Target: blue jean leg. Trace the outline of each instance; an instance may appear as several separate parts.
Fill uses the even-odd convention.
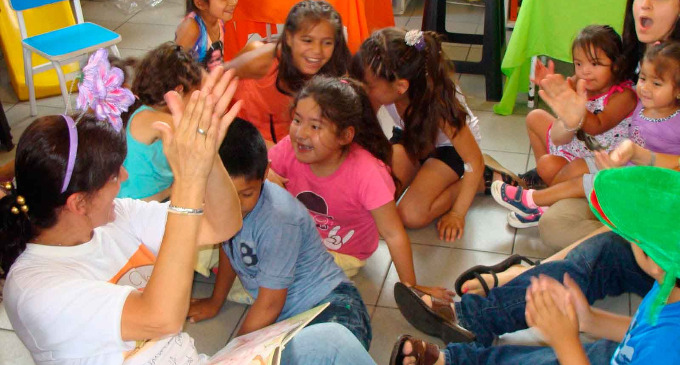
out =
[[[372,339],[372,331],[370,323],[370,317],[366,307],[356,287],[351,283],[344,282],[338,285],[327,297],[320,301],[317,305],[328,302],[331,304],[313,320],[310,324],[333,322],[338,323],[344,326],[357,337],[366,350],[368,350]]]
[[[287,344],[283,352],[281,364],[286,365],[325,365],[329,364],[340,365],[375,365],[375,363],[364,347],[348,329],[338,323],[322,323],[314,325],[308,325]]]
[[[559,364],[552,348],[543,346],[520,346],[514,345],[486,347],[476,343],[461,343],[457,344],[450,344],[443,350],[446,360],[446,364],[465,365],[471,364],[480,365],[484,364],[505,365],[527,364],[536,365],[555,365]],[[609,364],[618,343],[607,340],[601,340],[583,346],[592,365],[602,365]]]
[[[629,292],[644,296],[651,288],[654,280],[641,270],[635,260],[629,243],[616,234],[609,232],[592,237],[573,249],[564,260],[543,263],[525,272],[503,286],[492,289],[486,298],[476,295],[463,295],[460,302],[455,304],[456,312],[460,324],[476,334],[478,343],[484,346],[490,346],[495,336],[527,328],[525,317],[525,295],[531,278],[542,274],[552,277],[561,282],[564,274],[568,273],[579,285],[591,304],[596,300]]]

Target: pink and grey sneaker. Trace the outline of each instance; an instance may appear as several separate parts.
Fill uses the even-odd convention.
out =
[[[524,217],[536,214],[541,214],[542,212],[540,207],[531,204],[528,202],[533,202],[528,195],[528,191],[521,187],[517,187],[495,180],[491,186],[491,194],[496,202],[515,213]]]
[[[509,225],[515,228],[519,229],[533,227],[539,225],[539,220],[543,213],[543,209],[539,208],[539,212],[527,216],[523,216],[514,212],[508,212],[507,219]]]

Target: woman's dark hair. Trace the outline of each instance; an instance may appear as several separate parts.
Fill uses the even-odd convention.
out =
[[[333,53],[327,63],[319,70],[318,74],[337,77],[347,74],[347,68],[351,55],[345,39],[341,16],[327,1],[303,0],[293,6],[288,14],[284,25],[284,29],[277,43],[276,49],[279,50],[277,56],[279,62],[276,86],[281,93],[288,95],[293,95],[299,91],[310,76],[305,75],[296,68],[293,61],[291,48],[288,44],[291,39],[298,31],[309,29],[323,21],[330,23],[335,29]]]
[[[336,126],[336,135],[340,136],[347,128],[353,127],[355,132],[353,142],[361,146],[387,165],[391,167],[392,155],[392,147],[385,135],[376,116],[364,87],[360,82],[349,78],[336,78],[319,75],[314,77],[303,87],[294,100],[291,109],[292,113],[300,100],[310,97],[316,102],[321,110],[321,116]]]
[[[675,91],[680,90],[680,42],[672,41],[668,41],[663,43],[657,44],[650,47],[646,51],[642,62],[648,62],[653,66],[655,74],[665,80],[667,79],[673,82]],[[680,99],[675,101],[680,103]]]
[[[57,222],[58,212],[71,194],[79,192],[94,194],[106,184],[111,177],[118,174],[126,154],[125,133],[116,132],[109,123],[97,121],[93,115],[85,114],[77,124],[78,146],[72,177],[65,192],[61,192],[69,154],[69,136],[68,125],[62,116],[47,116],[36,119],[25,131],[18,142],[15,163],[16,188],[0,200],[0,266],[5,276],[15,259],[26,249],[26,243],[37,236],[42,230],[54,226]],[[20,208],[17,200],[18,196],[23,197],[28,208],[28,213],[12,214],[12,207]]]
[[[135,103],[129,108],[127,113],[121,116],[126,126],[130,115],[142,105],[165,105],[164,94],[181,85],[185,93],[201,85],[202,77],[202,66],[196,61],[178,45],[173,42],[166,42],[149,52],[137,65],[135,69],[135,76],[131,90],[136,97]]]
[[[581,30],[572,43],[572,56],[577,48],[582,49],[586,56],[588,61],[599,64],[603,64],[603,62],[597,58],[596,50],[601,50],[611,61],[610,69],[613,77],[613,84],[617,84],[625,81],[627,76],[624,72],[623,46],[621,38],[611,26],[607,25],[589,25]]]
[[[455,133],[466,125],[467,113],[456,96],[457,90],[452,79],[454,72],[448,61],[444,58],[439,37],[435,32],[425,31],[423,34],[425,45],[422,51],[405,43],[406,31],[392,27],[378,30],[363,42],[356,57],[360,62],[356,60],[352,64],[353,75],[363,75],[363,68],[368,68],[378,77],[391,82],[401,79],[409,81],[408,96],[410,102],[404,113],[404,146],[409,155],[419,159],[426,157],[433,150],[439,128]]]
[[[644,54],[647,45],[639,41],[638,38],[635,27],[635,20],[633,14],[633,4],[635,0],[628,0],[626,7],[626,11],[624,21],[622,40],[623,40],[623,62],[622,71],[626,79],[637,81],[636,69]],[[677,20],[675,26],[669,37],[669,40],[673,40],[680,41],[680,27]]]

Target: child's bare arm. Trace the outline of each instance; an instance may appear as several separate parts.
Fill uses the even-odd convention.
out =
[[[225,63],[225,69],[235,69],[237,76],[244,79],[258,79],[266,75],[275,57],[276,44],[272,43],[265,44],[260,42],[257,42],[252,44],[246,45],[252,50],[244,52],[230,61]]]
[[[438,287],[430,287],[418,285],[414,269],[410,240],[397,212],[395,201],[391,202],[371,211],[371,213],[376,223],[380,234],[386,241],[390,255],[395,265],[400,281],[408,286],[416,286],[420,290],[435,297],[448,301],[452,300],[454,293],[446,288]]]
[[[243,335],[260,329],[274,323],[280,314],[285,304],[287,293],[287,289],[271,289],[259,287],[257,298],[248,312],[241,327],[240,328],[237,335]]]
[[[189,52],[193,47],[198,39],[200,34],[200,30],[198,24],[194,19],[190,18],[186,18],[181,22],[177,28],[175,35],[175,43],[183,47],[186,52]]]
[[[461,186],[460,191],[450,211],[442,216],[437,226],[440,238],[451,241],[462,238],[465,224],[465,217],[477,192],[482,178],[484,167],[484,162],[481,151],[470,129],[465,125],[456,132],[446,127],[442,129],[451,141],[454,147],[464,162],[471,167],[471,171],[466,171],[463,177],[460,181]]]
[[[212,296],[208,298],[196,299],[192,299],[188,314],[190,322],[196,322],[214,317],[218,313],[224,302],[234,282],[236,275],[222,247],[219,247],[219,265],[215,284]]]
[[[597,135],[603,133],[616,126],[633,112],[637,104],[637,99],[634,91],[627,89],[626,90],[612,94],[609,99],[607,104],[600,113],[596,114],[588,112],[581,129],[585,132],[591,135]]]

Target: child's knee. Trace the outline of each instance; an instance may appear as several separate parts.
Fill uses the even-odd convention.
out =
[[[540,109],[536,109],[531,111],[527,114],[526,120],[526,124],[528,129],[534,132],[539,133],[544,130],[547,130],[548,126],[550,125],[552,116],[544,110]]]
[[[537,162],[536,168],[538,173],[542,180],[546,182],[549,185],[554,185],[554,179],[560,171],[568,162],[567,160],[561,157],[553,155],[547,154],[541,157]]]
[[[416,206],[406,203],[402,201],[397,208],[398,213],[402,221],[403,225],[407,228],[421,228],[425,226],[431,222],[428,219],[428,215],[420,211]]]

